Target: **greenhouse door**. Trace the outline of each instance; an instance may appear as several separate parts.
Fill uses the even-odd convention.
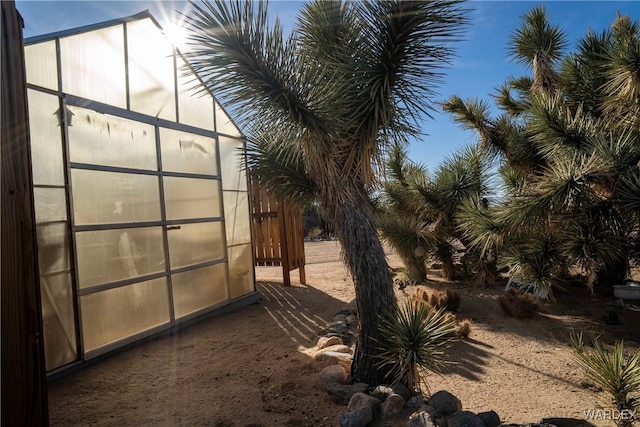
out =
[[[74,105],[71,98],[66,108],[69,148],[70,200],[79,303],[82,353],[89,358],[163,329],[212,309],[218,304],[229,299],[226,247],[217,143],[211,132],[178,126],[168,128]]]

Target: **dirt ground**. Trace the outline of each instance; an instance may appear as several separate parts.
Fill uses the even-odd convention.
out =
[[[263,267],[256,269],[261,302],[234,313],[202,321],[173,335],[154,339],[116,354],[49,385],[49,411],[52,426],[265,426],[336,426],[337,414],[346,408],[335,404],[316,385],[316,378],[323,365],[302,352],[316,345],[318,335],[337,312],[353,304],[354,292],[351,280],[340,261],[337,242],[307,242],[306,286],[299,284],[296,272],[292,274],[295,286],[283,288],[281,268]],[[584,411],[598,407],[597,401],[571,357],[567,337],[571,329],[587,328],[604,333],[605,339],[624,338],[634,349],[640,341],[640,313],[635,306],[629,306],[619,315],[622,325],[608,326],[603,319],[613,307],[613,298],[593,298],[582,288],[571,289],[572,298],[559,294],[557,303],[544,305],[540,315],[530,320],[514,320],[503,315],[497,301],[501,289],[471,290],[462,283],[446,283],[431,271],[429,286],[438,289],[448,286],[463,295],[457,318],[472,318],[472,331],[469,339],[456,342],[446,353],[455,364],[428,379],[431,392],[446,389],[459,397],[465,409],[477,412],[494,409],[506,423],[536,422],[543,417],[584,417]],[[389,254],[390,266],[401,267],[398,257]]]

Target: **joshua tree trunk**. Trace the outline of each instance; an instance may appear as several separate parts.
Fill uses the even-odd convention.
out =
[[[335,193],[324,200],[331,207],[330,212],[335,213],[335,217],[331,220],[333,228],[342,246],[342,257],[351,273],[355,287],[357,309],[360,322],[357,345],[352,366],[352,378],[356,381],[378,386],[385,382],[388,371],[375,365],[378,361],[375,356],[380,353],[376,340],[379,336],[378,325],[381,314],[396,304],[391,277],[383,248],[377,233],[369,200],[364,189],[360,188],[352,193],[357,193],[346,203],[335,203]]]
[[[442,274],[444,279],[447,280],[454,280],[456,279],[456,275],[454,262],[452,258],[448,256],[446,256],[441,259],[442,265]]]
[[[416,257],[406,262],[409,272],[409,278],[417,283],[421,283],[425,281],[427,277],[427,271],[425,262],[423,258],[418,258]]]

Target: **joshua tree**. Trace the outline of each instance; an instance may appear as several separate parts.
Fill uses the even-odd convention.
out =
[[[466,246],[466,240],[462,234],[455,216],[463,203],[472,200],[481,200],[488,196],[489,191],[488,170],[490,165],[486,158],[474,147],[468,147],[454,154],[443,161],[432,175],[425,168],[409,161],[404,150],[396,146],[392,151],[387,164],[387,179],[382,186],[383,190],[380,200],[382,205],[377,216],[382,237],[399,253],[408,269],[410,278],[419,282],[426,278],[425,260],[428,255],[441,261],[443,276],[449,280],[455,279],[454,256],[457,246]]]
[[[506,202],[497,209],[483,210],[472,204],[464,206],[462,222],[468,238],[477,246],[500,246],[503,264],[509,267],[511,273],[544,288],[561,284],[572,268],[579,270],[589,288],[597,283],[606,285],[619,284],[625,279],[637,240],[639,225],[637,209],[640,195],[640,25],[623,16],[618,16],[610,29],[598,34],[590,32],[579,42],[576,50],[568,55],[562,53],[566,43],[561,31],[548,23],[544,9],[536,8],[523,17],[523,25],[514,35],[510,44],[511,56],[533,68],[533,78],[511,79],[499,89],[496,100],[504,114],[497,118],[491,118],[485,104],[476,100],[464,101],[454,96],[443,106],[463,125],[477,130],[481,144],[489,154],[498,156],[502,163],[501,172],[505,184]]]
[[[319,1],[306,4],[300,13],[294,33],[285,39],[279,22],[269,27],[266,3],[209,1],[193,3],[194,12],[187,19],[193,51],[189,54],[191,64],[207,86],[233,106],[252,144],[249,156],[250,166],[257,169],[264,186],[295,201],[316,199],[342,246],[342,256],[353,277],[360,320],[360,331],[351,374],[357,380],[372,384],[383,383],[387,372],[376,367],[379,314],[395,303],[390,274],[376,228],[369,196],[377,177],[385,150],[393,143],[402,143],[417,130],[416,120],[431,109],[430,97],[440,78],[439,70],[451,57],[450,42],[457,36],[465,20],[459,0],[434,1],[365,1],[361,2]]]

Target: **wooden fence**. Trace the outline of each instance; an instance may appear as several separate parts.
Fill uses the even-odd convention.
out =
[[[282,266],[283,272],[283,278],[285,286],[291,286],[290,271],[299,269],[300,282],[306,285],[305,268],[304,240],[301,210],[287,203],[281,198],[269,193],[259,185],[259,177],[254,174],[250,174],[250,189],[252,220],[253,245],[256,266]]]

